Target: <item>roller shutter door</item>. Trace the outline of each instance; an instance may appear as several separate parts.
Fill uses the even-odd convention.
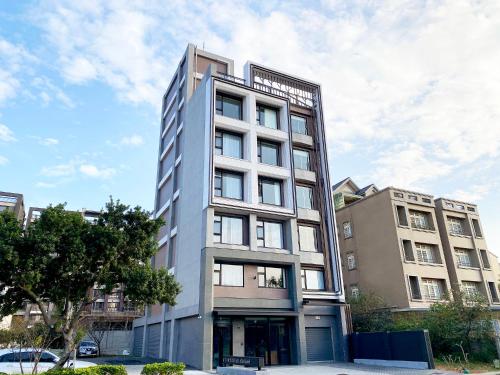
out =
[[[160,354],[161,329],[161,323],[156,323],[158,324],[153,324],[148,326],[147,342],[147,346],[146,357],[159,358]]]
[[[134,330],[133,352],[134,357],[135,356],[142,356],[143,343],[144,333],[144,327],[142,326],[140,327],[135,327]]]
[[[331,331],[331,327],[311,327],[305,329],[306,334],[307,356],[307,361],[333,361],[333,347]]]

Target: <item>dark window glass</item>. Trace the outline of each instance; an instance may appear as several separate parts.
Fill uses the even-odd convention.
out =
[[[278,248],[283,248],[283,227],[282,223],[257,220],[257,244],[259,247]]]
[[[304,117],[293,115],[291,115],[291,118],[292,132],[295,133],[307,135],[308,134],[307,129],[307,125],[306,120]]]
[[[314,205],[313,204],[313,191],[312,187],[303,186],[297,185],[296,187],[297,203],[297,207],[300,208],[309,209],[313,209]]]
[[[218,155],[222,155],[237,158],[242,158],[242,136],[234,133],[224,132],[220,131],[216,131],[215,136],[215,153]]]
[[[264,178],[259,178],[259,202],[261,203],[282,206],[282,196],[281,189],[282,185],[281,181],[272,179]]]
[[[225,171],[221,170],[216,170],[215,174],[214,183],[214,188],[216,196],[234,199],[242,200],[243,194],[243,175],[238,173]]]
[[[279,113],[278,109],[265,106],[261,105],[257,105],[256,111],[256,115],[257,123],[262,126],[274,129],[278,129],[278,113]]]
[[[286,280],[285,273],[286,273],[285,269],[278,267],[264,267],[258,266],[258,287],[275,288],[286,288]]]
[[[242,99],[231,96],[224,94],[216,94],[216,114],[240,120],[242,120]]]
[[[280,154],[279,150],[280,148],[279,144],[267,141],[259,140],[258,143],[258,159],[260,163],[272,165],[280,165]]]

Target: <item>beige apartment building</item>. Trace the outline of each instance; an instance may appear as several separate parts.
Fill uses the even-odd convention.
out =
[[[380,190],[373,184],[360,188],[348,177],[332,187],[334,198],[346,295],[358,295],[360,291],[371,292],[384,298],[388,305],[399,310],[412,310],[427,309],[433,302],[441,300],[451,288],[461,288],[467,293],[478,292],[486,296],[492,305],[498,303],[497,281],[498,277],[498,262],[495,256],[487,250],[476,205],[443,199],[434,199],[432,195],[424,194],[391,187]]]

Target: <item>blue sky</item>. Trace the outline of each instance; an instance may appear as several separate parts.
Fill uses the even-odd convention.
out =
[[[149,209],[153,207],[161,96],[178,61],[188,42],[234,59],[237,74],[241,75],[244,61],[253,60],[322,83],[332,177],[333,183],[349,175],[361,186],[374,182],[381,188],[390,185],[478,203],[490,250],[500,253],[500,199],[497,193],[500,182],[500,4],[496,1],[347,1],[327,0],[307,3],[298,1],[146,1],[91,0],[83,1],[0,1],[0,190],[24,193],[27,206],[45,206],[50,203],[67,202],[70,208],[100,208],[110,195],[132,205],[138,204]]]

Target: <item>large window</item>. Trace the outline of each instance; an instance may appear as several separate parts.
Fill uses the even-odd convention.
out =
[[[467,281],[463,281],[462,284],[462,288],[465,295],[470,298],[474,298],[479,292],[478,283],[476,282]]]
[[[214,187],[216,196],[241,200],[243,199],[243,175],[239,173],[234,172],[230,172],[222,170],[215,170],[215,176]]]
[[[293,149],[294,168],[297,169],[306,170],[310,170],[310,157],[309,152],[305,150]]]
[[[435,246],[433,245],[421,243],[415,243],[415,246],[417,254],[417,258],[419,262],[426,263],[439,263],[438,258],[436,252]]]
[[[423,295],[426,300],[441,300],[443,297],[443,288],[442,281],[437,279],[424,279],[426,278],[422,279],[422,285]]]
[[[457,259],[457,265],[461,267],[472,267],[474,266],[471,255],[472,251],[468,249],[456,248],[455,251],[455,255]]]
[[[282,206],[282,181],[278,180],[267,178],[260,177],[258,182],[259,188],[259,202],[265,204],[275,205]]]
[[[325,290],[324,275],[323,271],[319,270],[302,269],[301,272],[302,289],[307,290]]]
[[[222,155],[230,157],[239,158],[243,158],[242,141],[242,136],[238,134],[227,132],[220,131],[216,131],[215,136],[215,153],[218,155]]]
[[[276,143],[268,141],[260,140],[259,138],[258,143],[258,159],[260,163],[268,164],[277,166],[281,164],[280,159],[280,145]]]
[[[214,218],[214,231],[213,229],[215,243],[232,244],[240,245],[244,244],[243,227],[244,218],[238,217],[215,215]]]
[[[284,268],[276,267],[263,267],[259,266],[257,271],[258,277],[258,287],[275,288],[286,288],[286,275],[285,277],[286,272]]]
[[[411,227],[417,229],[431,230],[432,228],[430,224],[429,215],[430,214],[426,212],[410,210],[409,212],[410,216],[410,219]]]
[[[481,238],[482,237],[482,233],[480,225],[478,220],[476,219],[472,219],[472,225],[474,232],[475,237]]]
[[[351,222],[349,221],[343,223],[343,229],[344,237],[345,239],[353,237],[352,236],[352,229]]]
[[[457,235],[465,235],[465,230],[464,226],[463,219],[454,217],[448,217],[448,225],[450,234]]]
[[[318,232],[316,227],[310,226],[298,225],[299,239],[299,243],[300,251],[317,252],[319,251],[318,240],[317,236]]]
[[[297,185],[296,187],[296,191],[297,207],[299,208],[308,209],[312,209],[314,208],[313,199],[313,191],[312,187]]]
[[[242,99],[240,98],[225,94],[219,93],[216,96],[216,114],[240,120],[242,120]]]
[[[492,268],[491,267],[488,256],[487,251],[488,250],[485,250],[481,249],[480,252],[481,259],[483,267],[483,268],[488,269]]]
[[[257,244],[259,247],[278,248],[283,248],[283,224],[278,222],[272,222],[268,221],[258,220],[257,223]]]
[[[258,104],[256,108],[256,115],[257,123],[260,125],[268,128],[277,129],[279,128],[278,119],[278,115],[279,111],[278,109]]]
[[[292,132],[295,133],[307,135],[308,134],[307,129],[307,125],[306,118],[300,116],[292,115],[291,114],[291,118]]]
[[[422,295],[421,295],[419,283],[418,278],[417,276],[409,276],[408,279],[409,279],[409,283],[411,295],[411,298],[414,300],[420,300],[422,299]]]
[[[214,265],[214,273],[213,277],[214,285],[225,286],[231,286],[244,287],[244,279],[243,275],[244,273],[243,269],[243,265],[237,265],[216,263]]]
[[[412,241],[403,239],[402,241],[403,251],[404,257],[406,261],[415,261],[411,242]]]
[[[352,270],[356,269],[356,260],[354,254],[350,253],[352,254],[348,254],[346,258],[347,260],[347,266],[348,270]]]

